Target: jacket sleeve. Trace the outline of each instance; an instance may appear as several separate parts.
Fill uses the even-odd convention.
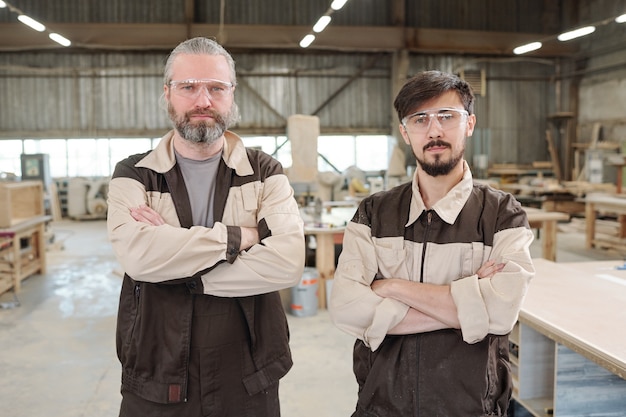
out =
[[[373,350],[377,349],[384,339],[389,329],[400,323],[410,308],[402,302],[389,298],[379,297],[371,288],[371,284],[375,277],[378,270],[377,258],[369,227],[364,224],[350,222],[345,230],[342,251],[334,279],[329,305],[329,310],[334,324],[340,329],[361,340]]]
[[[246,251],[241,252],[232,264],[222,263],[202,276],[205,293],[217,296],[245,296],[278,290],[296,285],[301,278],[305,262],[305,249],[303,221],[287,178],[283,173],[266,178],[264,183],[257,218],[261,242]]]
[[[527,227],[520,226],[499,231],[494,236],[494,242],[489,259],[493,259],[500,263],[505,263],[504,269],[490,278],[481,279],[474,275],[452,282],[451,287],[451,293],[457,308],[463,339],[468,343],[475,343],[481,340],[488,334],[507,334],[512,330],[517,320],[520,309],[529,284],[535,273],[529,249],[534,237],[532,231]]]

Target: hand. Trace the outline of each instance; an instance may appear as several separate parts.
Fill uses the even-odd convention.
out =
[[[489,260],[483,264],[476,272],[479,278],[490,278],[497,273],[502,271],[505,265],[504,263],[496,264],[495,260]]]
[[[130,214],[133,219],[140,222],[155,226],[164,225],[165,223],[164,219],[162,218],[160,214],[151,208],[145,205],[140,206],[135,208],[130,208]]]
[[[255,227],[240,227],[241,231],[241,236],[240,251],[248,249],[254,245],[260,242],[259,238],[258,229]]]

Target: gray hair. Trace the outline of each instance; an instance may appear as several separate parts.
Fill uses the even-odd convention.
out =
[[[234,85],[236,85],[236,78],[235,63],[231,55],[219,44],[215,40],[203,37],[196,37],[182,42],[175,48],[171,52],[166,62],[164,70],[164,84],[168,86],[171,79],[172,65],[177,56],[184,54],[189,55],[203,55],[224,56],[226,59],[230,69],[230,82]]]

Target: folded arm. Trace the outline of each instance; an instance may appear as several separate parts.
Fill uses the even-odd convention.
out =
[[[426,332],[447,328],[454,328],[459,329],[461,325],[459,320],[456,305],[452,296],[450,285],[439,285],[409,281],[403,279],[389,278],[375,280],[372,284],[372,290],[381,297],[392,298],[410,306],[407,314],[400,323],[389,330],[389,334],[406,334]],[[479,278],[488,279],[504,268],[504,264],[489,260],[479,268],[476,274]]]
[[[109,185],[109,199],[108,224],[109,236],[118,259],[126,272],[135,280],[150,282],[164,282],[201,275],[205,293],[226,296],[243,296],[269,292],[295,285],[301,277],[304,261],[304,235],[301,218],[286,177],[277,175],[266,180],[256,212],[256,227],[218,222],[211,228],[200,226],[181,228],[170,194],[147,193],[142,183],[132,178],[122,177],[114,178]],[[150,207],[152,211],[140,208],[144,206]]]

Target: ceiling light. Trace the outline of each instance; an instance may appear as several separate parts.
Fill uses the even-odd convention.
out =
[[[26,25],[39,32],[43,32],[45,30],[45,26],[37,21],[25,15],[19,15],[17,19]]]
[[[540,42],[533,42],[528,44],[517,47],[513,49],[513,53],[517,55],[519,55],[527,53],[538,49],[542,47],[542,43]]]
[[[333,0],[333,1],[330,6],[333,10],[339,10],[344,6],[347,1],[348,0]]]
[[[6,3],[4,1],[0,0],[0,8],[4,8],[7,7]]]
[[[322,32],[330,22],[331,20],[331,16],[327,15],[323,15],[325,16],[321,16],[317,22],[313,27],[313,31],[317,33]]]
[[[625,23],[626,21],[626,14],[623,14],[615,18],[615,22],[620,23]]]
[[[61,35],[60,35],[56,33],[49,33],[49,38],[56,42],[65,47],[69,47],[71,45],[71,41]]]
[[[315,35],[311,34],[307,34],[300,42],[300,44],[299,44],[301,48],[306,48],[311,45],[311,44],[315,39]]]
[[[593,33],[595,31],[595,27],[593,26],[588,26],[580,28],[560,34],[557,38],[560,41],[566,41],[583,36]]]

